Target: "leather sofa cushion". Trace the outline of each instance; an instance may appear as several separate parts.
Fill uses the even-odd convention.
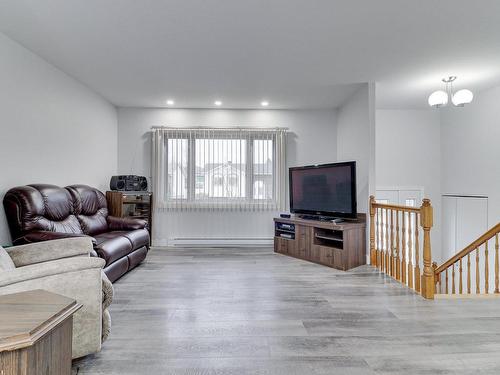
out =
[[[95,247],[99,247],[100,244],[108,240],[113,239],[117,237],[123,237],[123,235],[127,232],[125,231],[111,231],[113,232],[108,232],[99,234],[94,237],[96,242],[95,243]]]
[[[106,199],[103,193],[97,189],[86,185],[71,185],[66,188],[72,196],[75,203],[75,213],[81,225],[82,229],[85,234],[92,236],[109,231],[107,220],[108,212]]]
[[[95,236],[96,244],[97,248],[102,243],[107,240],[116,238],[117,237],[123,237],[127,238],[130,242],[132,246],[132,250],[135,250],[141,247],[145,246],[149,246],[149,232],[143,228],[138,230],[130,231],[115,231],[103,233],[99,234]]]
[[[139,229],[137,230],[129,231],[124,233],[123,235],[129,239],[132,244],[133,251],[141,247],[145,246],[149,246],[149,233],[147,230],[143,229]]]
[[[129,239],[120,235],[118,235],[113,238],[108,238],[96,245],[95,249],[98,254],[102,258],[106,261],[106,265],[109,265],[132,252],[132,245]],[[100,241],[99,236],[95,236],[96,241]]]
[[[15,239],[21,236],[25,233],[33,231],[47,231],[63,233],[84,234],[74,211],[74,203],[71,195],[67,190],[54,185],[37,184],[14,188],[8,191],[4,199],[4,205],[12,235]]]
[[[127,256],[129,260],[129,270],[132,269],[138,265],[146,258],[148,250],[146,246],[144,246],[134,251]]]
[[[109,265],[104,268],[104,272],[111,282],[114,282],[123,275],[129,270],[129,264],[128,257],[124,257]]]

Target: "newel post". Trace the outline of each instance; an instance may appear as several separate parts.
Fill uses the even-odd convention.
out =
[[[421,278],[421,294],[424,298],[433,299],[435,286],[434,279],[434,270],[432,267],[432,258],[430,236],[430,231],[433,225],[433,209],[429,199],[424,199],[421,207],[420,224],[423,229],[424,236],[423,239],[423,274]]]
[[[369,201],[369,209],[370,221],[369,225],[370,225],[369,229],[370,253],[370,261],[371,265],[376,266],[376,261],[377,261],[376,257],[375,246],[375,219],[374,221],[375,213],[375,209],[373,205],[375,203],[375,199],[374,196],[370,196]]]

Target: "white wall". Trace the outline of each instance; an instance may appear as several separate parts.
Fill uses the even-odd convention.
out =
[[[348,100],[339,108],[337,116],[337,157],[338,161],[346,161],[355,160],[357,172],[357,202],[358,212],[363,213],[368,213],[368,200],[370,195],[374,194],[375,176],[375,120],[374,103],[375,97],[373,84],[366,84],[361,88]]]
[[[440,158],[441,153],[440,130],[440,111],[430,110],[376,110],[376,189],[387,187],[424,187],[424,197],[429,198],[434,208],[434,225],[431,237],[434,259],[438,260],[441,256],[440,228],[441,198],[441,186],[440,181],[441,177]]]
[[[131,173],[144,175],[150,177],[150,163],[151,155],[149,130],[153,126],[166,126],[189,127],[203,126],[212,127],[289,127],[287,146],[287,165],[292,166],[332,162],[336,160],[336,112],[332,110],[226,110],[220,109],[212,110],[119,108],[118,113],[119,124],[118,139],[118,163],[119,173],[127,174]],[[173,238],[214,238],[219,244],[221,239],[235,238],[240,239],[262,239],[261,243],[270,243],[273,232],[272,218],[277,212],[219,212],[198,210],[193,212],[172,213],[164,212],[156,214],[153,235],[155,243],[159,245],[171,244]]]
[[[476,93],[473,102],[465,107],[445,109],[441,111],[441,164],[442,178],[441,183],[443,193],[451,193],[471,195],[486,195],[488,199],[488,227],[491,227],[500,221],[500,86],[496,88]]]
[[[81,183],[92,185],[104,190],[108,187],[110,175],[116,174],[117,162],[117,117],[116,108],[83,85],[18,44],[0,33],[0,159],[2,163],[0,178],[0,199],[10,187],[32,183],[50,183],[58,185]],[[10,243],[10,237],[3,209],[0,209],[0,245]]]

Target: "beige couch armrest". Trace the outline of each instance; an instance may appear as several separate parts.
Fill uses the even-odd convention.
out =
[[[103,268],[105,263],[103,259],[92,257],[73,257],[75,258],[61,259],[43,263],[35,264],[17,268],[15,270],[7,271],[0,273],[0,287],[4,287],[13,284],[25,281],[56,275],[61,275],[67,273],[96,268]]]
[[[29,265],[51,261],[59,259],[80,256],[88,256],[93,249],[92,240],[90,237],[75,237],[71,238],[67,238],[11,247],[6,249],[9,255],[12,259],[17,268]]]

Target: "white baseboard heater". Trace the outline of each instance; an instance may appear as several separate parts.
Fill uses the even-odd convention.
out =
[[[222,237],[218,238],[214,237],[207,238],[193,237],[179,237],[177,238],[168,239],[165,241],[157,241],[160,243],[167,243],[166,246],[187,247],[268,247],[273,246],[273,237],[251,237],[246,238],[242,237],[234,238]]]

